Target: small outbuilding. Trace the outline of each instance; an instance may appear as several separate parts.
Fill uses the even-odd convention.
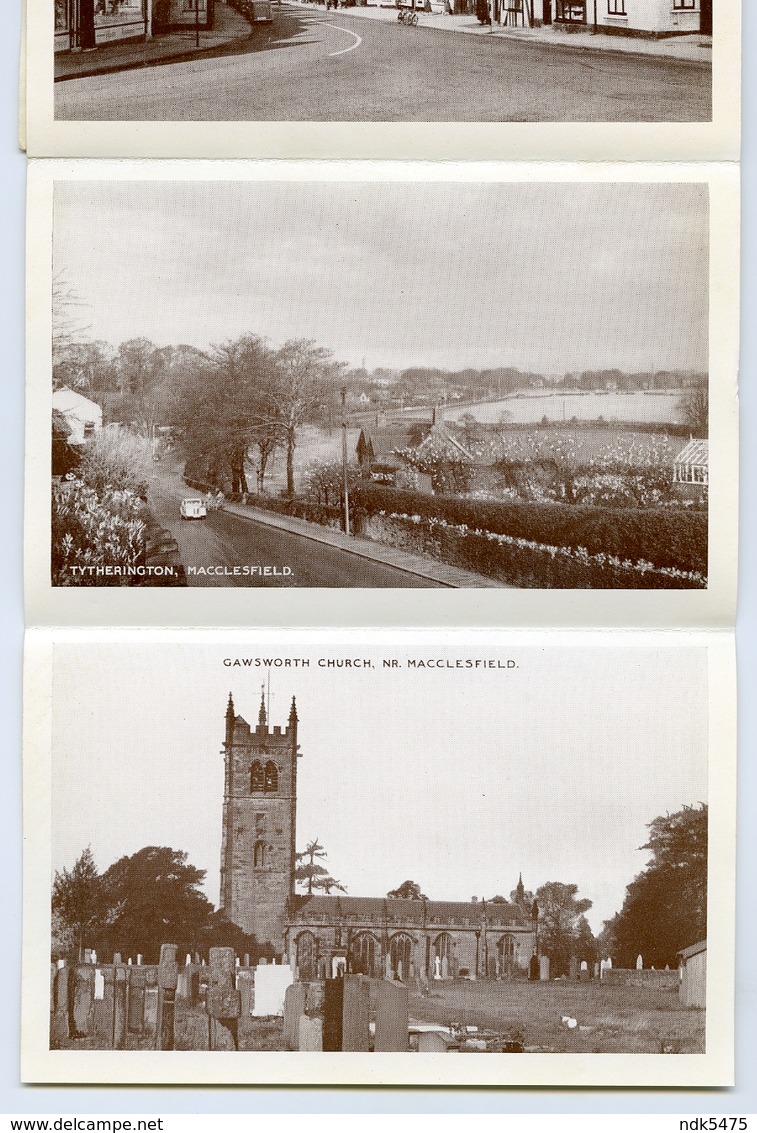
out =
[[[706,970],[707,944],[706,939],[679,951],[681,979],[680,986],[680,1002],[682,1006],[704,1008],[706,1004]]]
[[[676,456],[673,465],[673,483],[676,491],[683,498],[701,500],[705,496],[709,479],[709,467],[708,440],[692,438]]]

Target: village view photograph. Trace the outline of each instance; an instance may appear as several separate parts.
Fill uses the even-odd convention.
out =
[[[526,183],[150,181],[56,181],[53,207],[51,578],[53,587],[124,586],[402,588],[706,589],[708,576],[709,206],[707,184],[587,181]]]
[[[35,0],[54,26],[55,118],[60,121],[227,122],[484,122],[703,123],[712,121],[713,0],[70,0]]]
[[[457,634],[326,645],[290,638],[284,648],[269,643],[59,642],[53,646],[51,783],[50,891],[36,879],[25,900],[51,929],[51,956],[25,968],[25,996],[49,1003],[49,1051],[287,1051],[672,1056],[709,1053],[707,997],[727,995],[721,933],[708,969],[708,657],[704,646],[493,646],[491,636]],[[717,899],[729,893],[727,836],[710,866]],[[48,835],[37,827],[26,831],[37,856]],[[728,906],[715,903],[715,919],[728,918]],[[30,987],[35,971],[45,987]]]

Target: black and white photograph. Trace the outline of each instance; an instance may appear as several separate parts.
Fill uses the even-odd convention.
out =
[[[443,160],[737,160],[740,128],[740,0],[541,0],[28,0],[21,124],[22,143],[31,157],[120,157]]]
[[[42,934],[24,968],[25,1020],[46,1052],[25,1045],[26,1080],[93,1081],[101,1072],[121,1081],[233,1077],[341,1075],[339,1057],[314,1069],[302,1053],[365,1054],[362,1081],[396,1071],[401,1080],[490,1083],[583,1081],[587,1084],[724,1084],[728,1073],[733,839],[730,692],[721,654],[700,635],[687,644],[646,636],[593,643],[454,633],[356,635],[335,644],[293,633],[274,640],[237,634],[225,640],[54,640],[49,668],[27,682],[27,711],[49,687],[50,752],[38,751],[30,728],[27,816],[34,815],[25,899],[28,916]],[[478,1055],[441,1066],[417,1054]],[[213,1064],[182,1063],[181,1054],[214,1052]],[[386,1053],[403,1056],[389,1067],[369,1062]],[[47,887],[34,862],[52,869]],[[103,1064],[91,1062],[92,1051],[111,1053]],[[294,1055],[268,1067],[274,1052]],[[50,837],[43,827],[49,798]]]
[[[553,180],[495,182],[149,180],[136,177],[54,181],[50,202],[52,271],[48,293],[32,278],[36,303],[49,305],[52,384],[44,417],[52,429],[50,586],[55,589],[250,588],[565,590],[706,592],[710,584],[710,420],[735,424],[737,306],[730,303],[733,274],[720,280],[728,244],[720,239],[722,198],[714,209],[707,180]],[[733,506],[729,472],[732,436],[714,473],[714,489]],[[714,345],[709,326],[725,305]],[[44,323],[32,346],[43,348]]]

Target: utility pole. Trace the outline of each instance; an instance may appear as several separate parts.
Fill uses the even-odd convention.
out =
[[[347,446],[346,391],[346,387],[342,386],[341,391],[342,419],[342,461],[343,483],[344,509],[344,529],[346,535],[350,535],[349,504],[348,481]]]
[[[195,35],[196,47],[199,48],[200,44],[200,23],[199,18],[200,0],[195,0]]]

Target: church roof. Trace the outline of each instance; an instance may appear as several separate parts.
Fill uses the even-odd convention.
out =
[[[511,903],[486,901],[466,902],[376,898],[323,895],[297,895],[294,899],[293,920],[302,924],[310,923],[317,924],[339,921],[356,923],[365,922],[378,923],[390,927],[394,925],[421,926],[431,924],[463,927],[478,925],[485,919],[488,925],[530,927],[530,918]]]

